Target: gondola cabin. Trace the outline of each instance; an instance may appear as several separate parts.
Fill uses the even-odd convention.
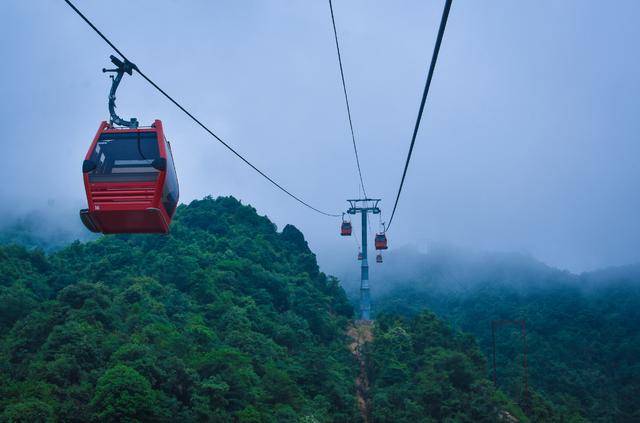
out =
[[[360,251],[357,256],[357,260],[361,261],[362,259],[363,261],[363,255]]]
[[[385,250],[388,248],[386,234],[384,233],[377,233],[375,237],[375,248],[378,250]]]
[[[80,210],[80,216],[83,223],[89,230],[106,234],[123,233],[167,233],[179,199],[179,188],[170,146],[165,137],[161,120],[155,120],[152,126],[147,128],[114,128],[106,122],[102,122],[85,158],[82,168],[88,208]]]
[[[352,232],[352,227],[351,222],[349,222],[343,221],[341,225],[341,236],[351,236]]]
[[[383,258],[381,254],[377,254],[376,257],[376,263],[381,263],[383,262]]]

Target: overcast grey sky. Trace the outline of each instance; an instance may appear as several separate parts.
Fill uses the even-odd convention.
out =
[[[413,243],[423,250],[437,242],[482,250],[512,250],[529,253],[550,264],[576,271],[640,261],[639,135],[640,78],[640,2],[633,0],[596,1],[578,0],[454,0],[423,122],[394,226],[389,235],[391,248]],[[295,193],[329,212],[346,208],[345,198],[357,195],[357,177],[351,148],[327,0],[184,1],[76,1],[77,5],[144,71],[253,162]],[[0,68],[2,143],[2,212],[45,206],[49,200],[70,220],[85,202],[80,169],[82,160],[100,121],[107,118],[108,78],[100,72],[113,52],[60,0],[4,0],[0,40],[3,64]],[[334,5],[366,185],[371,196],[380,196],[388,217],[399,181],[444,1],[393,1],[335,0]],[[119,112],[125,119],[135,115],[144,125],[160,117],[173,144],[183,203],[207,195],[234,195],[273,219],[281,227],[290,222],[301,228],[329,271],[336,258],[355,255],[355,241],[338,237],[338,221],[312,213],[280,193],[204,133],[139,77],[125,77],[118,95]]]

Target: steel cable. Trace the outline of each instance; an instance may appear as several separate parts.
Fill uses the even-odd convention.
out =
[[[394,217],[405,180],[407,172],[420,124],[433,75],[443,37],[448,17],[452,2],[452,0],[446,0],[433,53],[419,109],[409,149],[404,168],[401,180],[390,219],[385,231],[386,232],[390,227]]]

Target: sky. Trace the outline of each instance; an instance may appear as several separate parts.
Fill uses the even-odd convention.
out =
[[[390,247],[414,246],[423,251],[442,244],[483,251],[512,251],[529,254],[549,264],[576,272],[640,261],[640,141],[640,59],[638,55],[640,2],[629,0],[610,2],[579,0],[454,0],[411,165],[389,238]],[[358,183],[327,0],[178,1],[174,0],[99,1],[76,0],[76,5],[149,76],[242,154],[288,189],[317,207],[335,214],[347,209],[345,199],[358,196]],[[0,122],[3,127],[0,219],[44,209],[54,225],[77,224],[77,209],[86,206],[80,165],[100,122],[108,118],[107,99],[110,81],[101,71],[113,53],[62,0],[4,0],[0,47],[4,63],[0,68]],[[334,7],[365,185],[370,196],[382,199],[383,220],[389,217],[402,172],[444,1],[334,0]],[[253,206],[281,227],[290,222],[303,231],[322,266],[330,271],[356,257],[356,241],[338,236],[339,219],[321,216],[297,204],[242,163],[137,76],[125,77],[118,91],[118,111],[123,118],[137,117],[143,125],[160,118],[173,148],[183,203],[208,195],[232,195]],[[373,232],[380,226],[377,216],[372,223]]]

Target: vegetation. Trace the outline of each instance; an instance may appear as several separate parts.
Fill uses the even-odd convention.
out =
[[[550,268],[520,256],[489,257],[478,261],[449,256],[430,263],[430,270],[396,280],[393,288],[376,299],[377,309],[411,317],[426,308],[432,310],[458,328],[475,336],[486,356],[492,357],[491,321],[498,319],[525,319],[527,327],[528,369],[530,385],[540,400],[551,403],[556,416],[564,421],[625,422],[640,421],[640,335],[637,329],[640,319],[640,268],[632,266],[576,276]],[[519,328],[512,326],[501,326],[496,333],[498,385],[514,399],[521,398],[523,387],[522,340]]]
[[[354,313],[338,280],[322,273],[302,234],[291,225],[278,232],[272,222],[232,198],[206,199],[178,207],[170,236],[126,235],[105,237],[44,252],[13,245],[0,247],[0,422],[83,421],[348,422],[361,420],[362,391],[356,389],[356,378],[367,381],[367,411],[372,422],[595,421],[640,421],[640,364],[638,331],[640,292],[640,268],[615,270],[577,277],[523,259],[468,263],[449,259],[431,261],[426,268],[403,264],[404,271],[392,270],[399,283],[376,298],[377,317],[373,340],[352,356],[346,332]],[[491,323],[492,319],[527,319],[531,396],[523,398],[519,333],[508,327],[501,328],[497,338],[499,391],[491,385],[485,356],[491,356]],[[0,237],[33,245],[28,224]],[[425,308],[478,338],[454,330]]]
[[[353,311],[336,279],[319,272],[316,261],[301,233],[291,225],[279,233],[270,221],[232,198],[206,199],[179,208],[170,236],[108,236],[87,244],[76,243],[51,255],[14,246],[0,248],[0,421],[235,421],[239,422],[358,421],[358,411],[352,385],[357,368],[346,346],[345,327]]]
[[[517,418],[520,422],[529,421],[520,408],[511,402],[486,379],[486,362],[471,336],[453,332],[433,314],[425,311],[410,319],[396,317],[389,315],[380,315],[376,321],[374,340],[369,346],[369,377],[371,385],[371,413],[375,422],[493,422]]]

